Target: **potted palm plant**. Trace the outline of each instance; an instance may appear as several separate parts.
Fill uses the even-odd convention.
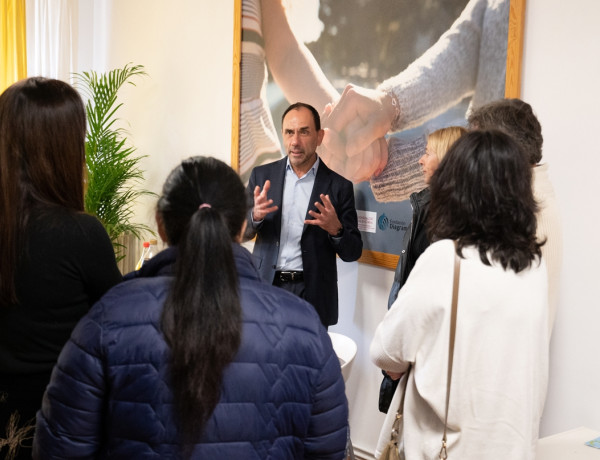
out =
[[[145,232],[154,233],[148,226],[132,222],[134,215],[133,205],[143,195],[156,195],[140,187],[144,179],[140,163],[145,156],[136,155],[136,149],[128,143],[125,130],[118,126],[119,119],[117,113],[124,103],[118,101],[118,93],[124,84],[135,85],[133,78],[147,75],[142,65],[134,65],[130,63],[119,69],[115,69],[103,74],[93,71],[74,74],[74,86],[87,98],[86,107],[87,122],[86,151],[87,184],[84,202],[86,212],[97,216],[104,226],[112,241],[118,261],[125,257],[127,248],[123,241],[123,236],[128,234],[140,240]]]

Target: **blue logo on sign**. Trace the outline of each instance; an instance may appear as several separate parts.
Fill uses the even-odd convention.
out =
[[[389,224],[389,220],[387,216],[384,214],[383,214],[379,217],[378,221],[378,225],[379,229],[383,231],[386,230]]]

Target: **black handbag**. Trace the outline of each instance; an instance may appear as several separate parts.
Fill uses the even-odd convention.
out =
[[[410,371],[412,367],[410,365],[404,376],[404,384],[400,403],[392,427],[390,440],[386,445],[380,457],[380,460],[400,460],[400,456],[398,446],[398,444],[403,427],[403,410],[404,402]]]

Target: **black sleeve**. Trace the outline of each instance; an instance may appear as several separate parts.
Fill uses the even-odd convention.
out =
[[[114,250],[110,239],[106,231],[98,219],[92,216],[87,215],[83,215],[81,219],[81,226],[84,233],[84,237],[80,254],[82,254],[79,261],[82,279],[89,298],[90,306],[100,299],[108,290],[122,280],[122,276],[117,266]]]
[[[253,239],[258,231],[258,227],[254,227],[252,219],[252,214],[254,203],[254,191],[256,184],[256,169],[253,169],[250,176],[248,185],[246,189],[247,197],[247,203],[248,209],[246,218],[247,222],[246,228],[244,234],[244,241],[247,241]]]
[[[361,256],[363,244],[360,232],[358,228],[358,223],[357,214],[355,206],[354,191],[352,183],[344,179],[336,205],[336,211],[343,228],[342,234],[340,238],[330,238],[334,245],[336,252],[343,261],[350,262],[357,260]]]

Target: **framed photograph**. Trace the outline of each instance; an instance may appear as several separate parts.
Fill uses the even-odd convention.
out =
[[[468,108],[503,97],[519,97],[524,19],[525,0],[434,0],[426,2],[414,2],[407,0],[235,0],[234,15],[232,165],[246,182],[254,166],[282,158],[280,115],[290,103],[301,101],[311,103],[321,113],[325,113],[328,102],[335,103],[348,83],[368,89],[389,87],[415,96],[399,108],[399,113],[412,121],[388,134],[389,154],[385,168],[366,180],[347,177],[354,182],[356,205],[364,247],[361,262],[394,269],[397,263],[404,233],[410,224],[412,212],[406,189],[408,178],[392,173],[394,146],[421,145],[411,153],[410,160],[415,163],[424,152],[423,139],[433,130],[448,126],[465,125]]]

